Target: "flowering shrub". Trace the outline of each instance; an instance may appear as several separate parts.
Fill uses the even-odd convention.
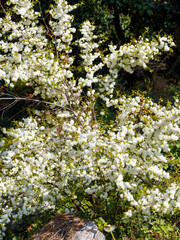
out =
[[[45,111],[35,110],[31,116],[16,124],[15,129],[2,129],[5,136],[0,138],[0,194],[0,227],[1,240],[5,234],[7,223],[20,220],[23,216],[55,207],[57,203],[63,202],[66,195],[78,208],[83,208],[82,201],[89,201],[89,209],[94,209],[95,205],[100,206],[100,211],[104,212],[106,207],[112,205],[109,209],[109,214],[117,212],[121,217],[130,218],[133,214],[141,212],[148,219],[153,211],[173,214],[180,206],[180,189],[179,182],[172,179],[170,173],[165,167],[169,160],[164,153],[171,151],[168,144],[171,141],[177,141],[179,137],[180,107],[178,99],[172,107],[164,107],[141,95],[135,97],[119,96],[115,91],[115,86],[118,76],[118,72],[123,69],[131,73],[137,65],[146,68],[150,59],[154,59],[162,51],[169,51],[170,47],[174,45],[172,39],[168,36],[150,40],[141,38],[128,44],[121,46],[119,50],[114,45],[109,46],[109,54],[103,55],[99,49],[98,37],[93,35],[94,26],[88,21],[83,24],[81,30],[82,37],[74,42],[73,34],[76,30],[70,26],[73,18],[69,13],[75,6],[69,6],[65,0],[58,0],[49,12],[51,19],[48,26],[42,26],[39,22],[40,13],[35,11],[34,5],[37,1],[23,0],[25,1],[11,0],[6,2],[11,8],[0,21],[1,34],[0,43],[1,52],[0,59],[0,77],[12,88],[18,85],[27,85],[34,89],[34,95],[39,95],[44,99],[59,106]],[[82,64],[85,74],[77,79],[74,79],[72,47],[73,43],[79,46],[81,52]],[[116,110],[115,119],[112,119],[107,127],[102,124],[106,108],[112,107]],[[95,106],[99,98],[105,105],[100,112],[101,117],[97,117]],[[101,68],[107,68],[108,72],[102,75]],[[18,15],[20,20],[13,20],[13,14]],[[51,34],[52,39],[47,37],[47,29]],[[83,97],[83,92],[86,87],[88,93]]]

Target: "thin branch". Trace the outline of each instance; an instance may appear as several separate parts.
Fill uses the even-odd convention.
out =
[[[7,100],[14,100],[15,102],[20,101],[31,101],[35,102],[42,103],[50,105],[53,105],[63,109],[66,109],[74,113],[75,112],[71,109],[64,106],[62,106],[56,103],[52,103],[47,101],[35,99],[28,98],[18,97],[15,98],[11,97],[6,97],[4,98],[0,98],[0,102],[2,99],[2,101]]]
[[[7,14],[7,13],[3,6],[1,2],[1,0],[0,1],[0,5],[4,12]]]
[[[146,180],[144,179],[139,175],[136,176],[140,179],[146,184],[150,187],[152,187],[152,184]]]
[[[41,8],[41,3],[39,2],[40,13],[41,12],[42,20],[43,20],[44,24],[45,25],[47,31],[46,31],[47,35],[50,37],[53,38],[53,35],[51,35],[51,33],[53,34],[53,30],[49,28],[47,25],[44,16],[43,16],[42,8]],[[52,32],[50,33],[50,32]]]
[[[19,111],[10,118],[7,120],[10,121],[22,112],[26,110],[24,109],[23,109]],[[31,104],[32,107],[35,103],[32,103],[34,104]],[[39,104],[39,103],[38,102],[38,104]]]
[[[82,206],[80,202],[79,205],[73,200],[75,199],[72,199],[73,204],[77,207],[77,209],[81,210],[85,212],[85,210],[83,206]],[[55,183],[47,181],[48,182],[43,183],[46,184],[47,184],[51,185],[56,188],[59,189],[59,188]],[[63,192],[67,197],[68,195],[64,190]]]

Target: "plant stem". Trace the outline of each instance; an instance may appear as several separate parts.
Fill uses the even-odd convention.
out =
[[[113,240],[116,240],[112,231],[109,233],[111,233]]]

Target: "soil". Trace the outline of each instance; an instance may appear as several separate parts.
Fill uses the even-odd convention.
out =
[[[39,230],[32,236],[30,240],[71,240],[74,234],[80,229],[84,227],[86,223],[84,220],[73,214],[61,214],[56,216],[49,222],[43,228]]]

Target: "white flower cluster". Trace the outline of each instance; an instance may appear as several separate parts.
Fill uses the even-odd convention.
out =
[[[0,189],[1,194],[0,205],[0,224],[3,231],[7,222],[13,219],[19,219],[38,210],[41,211],[46,208],[54,206],[56,201],[61,201],[64,192],[78,201],[78,197],[77,193],[79,189],[84,189],[84,194],[91,194],[96,198],[106,199],[113,191],[119,194],[121,198],[129,202],[131,206],[127,211],[126,216],[130,216],[135,212],[141,210],[148,216],[153,209],[157,212],[170,213],[180,208],[180,186],[178,182],[173,182],[163,194],[158,187],[158,183],[163,184],[165,178],[172,182],[170,173],[165,170],[164,167],[168,160],[163,153],[170,150],[168,144],[170,140],[176,141],[180,135],[180,129],[178,125],[180,122],[180,106],[174,107],[167,109],[154,103],[149,99],[140,97],[130,98],[124,96],[118,99],[117,109],[118,107],[117,117],[113,124],[110,125],[108,130],[104,131],[96,122],[92,121],[93,117],[91,109],[79,109],[75,115],[63,112],[57,112],[58,118],[49,118],[48,123],[54,126],[50,130],[46,130],[40,119],[35,119],[29,118],[20,123],[16,129],[4,130],[4,134],[14,139],[11,144],[7,145],[7,139],[2,139],[0,143],[1,164]]]
[[[39,12],[35,12],[33,8],[33,5],[31,0],[21,0],[23,1],[15,0],[8,0],[7,3],[8,5],[13,4],[14,4],[13,8],[12,9],[16,14],[22,16],[20,17],[27,20],[28,18],[30,21],[25,21],[25,26],[26,24],[29,25],[31,23],[31,20],[36,19],[36,16],[39,15]]]
[[[45,134],[42,133],[43,127],[38,128],[36,120],[30,118],[23,121],[25,122],[19,123],[19,127],[15,130],[7,132],[3,131],[15,139],[12,145],[6,151],[0,151],[1,157],[0,193],[1,198],[0,203],[0,212],[1,216],[0,223],[0,236],[2,237],[4,231],[5,231],[7,223],[13,220],[17,220],[21,219],[23,215],[27,215],[46,208],[53,207],[54,202],[53,191],[57,198],[58,192],[52,189],[44,188],[43,184],[51,178],[50,176],[51,162],[54,156],[45,145],[46,143]],[[25,146],[26,151],[23,150]]]
[[[53,109],[53,116],[50,110],[46,110],[46,114],[36,109],[34,118],[30,117],[18,123],[16,128],[3,131],[6,137],[0,137],[0,240],[5,234],[7,223],[20,219],[25,215],[53,207],[67,195],[78,202],[79,198],[78,193],[81,189],[85,198],[90,194],[99,199],[107,199],[112,193],[117,194],[124,200],[130,202],[130,207],[126,207],[125,214],[129,218],[135,211],[141,211],[148,216],[152,210],[166,213],[170,213],[180,208],[180,183],[172,180],[170,172],[166,171],[165,165],[170,160],[163,154],[170,151],[169,142],[178,140],[180,135],[180,105],[177,99],[175,105],[168,108],[156,104],[150,99],[138,96],[134,97],[113,97],[115,82],[121,68],[131,73],[134,67],[139,66],[147,67],[146,63],[161,51],[168,51],[173,42],[169,37],[158,38],[151,41],[141,39],[132,43],[124,45],[118,51],[115,46],[110,46],[110,54],[103,57],[99,50],[98,37],[93,35],[94,28],[88,21],[83,24],[81,31],[82,37],[76,42],[80,48],[85,76],[75,80],[73,74],[73,59],[71,46],[75,29],[71,27],[73,17],[68,13],[76,6],[69,6],[65,0],[56,0],[55,4],[50,11],[52,18],[50,22],[52,40],[46,37],[47,29],[38,22],[39,13],[34,12],[32,0],[8,0],[9,5],[16,14],[20,15],[21,19],[16,21],[12,20],[11,14],[7,13],[5,17],[0,19],[0,28],[1,32],[0,41],[0,78],[12,87],[18,85],[32,86],[35,95],[39,94],[51,103],[57,102],[61,106],[61,110]],[[105,130],[97,119],[94,107],[99,96],[106,102],[106,108],[113,105],[116,109],[116,118]],[[98,73],[106,65],[109,70],[109,74],[103,75]],[[83,87],[87,87],[87,99],[81,99]],[[165,180],[171,182],[169,186],[165,185]],[[102,120],[104,116],[104,108],[101,112]],[[158,184],[164,187],[162,192]],[[98,86],[93,88],[93,83]]]
[[[95,50],[97,50],[99,46],[100,42],[96,43],[93,41],[98,38],[96,37],[98,36],[93,35],[93,31],[95,27],[88,21],[87,21],[82,25],[81,34],[84,36],[78,40],[77,43],[78,43],[80,48],[81,48],[81,58],[83,59],[83,63],[84,69],[86,73],[86,78],[79,78],[79,82],[80,86],[84,87],[85,86],[92,87],[92,83],[96,83],[100,81],[100,79],[94,74],[97,72],[105,65],[101,62],[98,64],[94,64],[94,61],[100,57],[100,52],[96,52]]]
[[[60,52],[65,50],[66,55],[63,57],[68,56],[68,55],[72,50],[69,46],[71,43],[73,39],[73,33],[75,33],[76,29],[71,27],[71,23],[73,20],[73,16],[68,13],[71,11],[78,6],[77,5],[71,6],[67,4],[67,1],[61,0],[57,0],[55,6],[52,6],[52,9],[49,11],[51,15],[55,21],[50,21],[49,23],[52,29],[50,30],[52,31],[54,36],[53,41],[56,47],[56,50]],[[69,57],[66,60],[70,63],[65,66],[67,69],[73,63],[73,59]]]
[[[117,78],[117,74],[119,70],[119,69],[123,69],[130,73],[133,73],[134,69],[136,66],[140,66],[144,68],[148,68],[147,64],[148,64],[150,59],[154,59],[156,55],[160,55],[160,51],[169,51],[170,47],[174,46],[174,44],[173,40],[170,36],[164,37],[156,36],[156,38],[154,38],[150,41],[149,39],[143,39],[141,36],[139,40],[134,40],[130,43],[121,46],[119,50],[117,50],[117,47],[112,45],[108,46],[111,53],[107,56],[106,57],[104,61],[109,69],[110,69],[110,72],[114,78]]]
[[[147,67],[147,63],[162,51],[168,51],[174,44],[171,37],[158,37],[150,41],[147,39],[140,38],[140,40],[121,46],[119,50],[116,50],[116,46],[110,45],[109,49],[111,53],[105,56],[98,49],[100,42],[97,36],[93,35],[94,26],[88,21],[83,24],[81,29],[82,37],[76,41],[81,50],[81,56],[83,60],[83,67],[86,74],[85,78],[80,77],[77,84],[71,69],[74,59],[72,55],[72,48],[73,34],[77,30],[71,26],[74,17],[70,15],[70,11],[77,7],[77,5],[71,6],[64,0],[56,0],[55,4],[49,12],[53,18],[49,22],[49,26],[40,26],[38,18],[41,14],[33,10],[34,3],[30,0],[12,0],[7,2],[12,8],[12,12],[7,13],[5,17],[0,19],[0,28],[1,32],[0,45],[1,54],[0,55],[0,64],[1,68],[0,75],[0,79],[4,79],[6,83],[12,87],[21,83],[25,84],[34,88],[34,95],[40,94],[45,99],[54,99],[58,100],[59,104],[63,106],[67,105],[67,91],[70,95],[69,87],[75,100],[79,97],[83,87],[89,87],[88,96],[94,95],[95,91],[106,103],[109,107],[109,99],[113,97],[114,88],[119,71],[123,69],[131,73],[136,66]],[[110,74],[102,75],[98,72],[106,65],[109,70]],[[21,16],[21,20],[17,21],[12,20],[11,13],[13,12]],[[96,88],[92,90],[92,83],[97,83]],[[50,35],[52,40],[48,39]]]
[[[180,209],[180,187],[178,184],[174,183],[172,183],[167,189],[165,193],[163,193],[158,189],[160,188],[156,188],[152,190],[148,190],[146,191],[147,195],[146,199],[144,198],[140,199],[137,203],[142,205],[142,211],[144,215],[150,216],[153,209],[156,212],[160,210],[158,209],[161,209],[161,213],[164,214],[173,212],[175,208]]]
[[[53,17],[59,19],[59,23],[51,21],[50,23],[54,37],[51,43],[47,38],[45,28],[39,25],[38,17],[39,13],[34,13],[34,18],[29,19],[26,15],[21,15],[21,20],[17,22],[12,21],[10,14],[7,14],[5,18],[0,19],[0,26],[2,37],[0,41],[0,50],[1,48],[0,63],[1,68],[0,75],[0,79],[4,79],[6,83],[12,87],[19,84],[25,84],[34,88],[34,95],[40,94],[45,99],[49,99],[58,98],[59,104],[63,106],[67,104],[67,99],[66,95],[68,87],[72,87],[72,92],[75,86],[72,73],[69,69],[73,62],[73,58],[68,55],[73,50],[69,49],[70,40],[67,45],[66,43],[61,43],[62,35],[57,36],[57,28],[62,31],[63,36],[69,34],[69,36],[72,40],[72,33],[75,29],[70,27],[71,23],[72,17],[68,15],[68,11],[72,10],[72,7],[68,6],[66,1],[57,1],[57,3],[51,11]],[[20,1],[13,1],[14,5],[13,10],[19,9],[19,5],[24,3]],[[26,3],[30,2],[33,7],[32,1],[27,0]],[[62,20],[60,13],[65,16]],[[71,78],[70,83],[66,80]],[[56,46],[56,53],[54,50],[54,46]],[[61,51],[61,55],[59,57],[59,51]],[[62,91],[60,91],[59,86],[61,86]],[[60,49],[58,44],[62,45]]]

